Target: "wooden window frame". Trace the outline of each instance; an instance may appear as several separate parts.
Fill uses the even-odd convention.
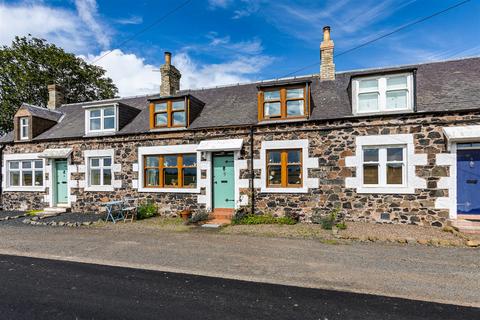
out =
[[[266,150],[266,188],[302,188],[304,183],[303,178],[303,149],[274,149]],[[268,176],[269,171],[269,167],[273,165],[277,166],[280,165],[281,169],[281,184],[270,184]],[[288,184],[288,166],[300,166],[300,184]],[[288,151],[298,151],[300,154],[299,158],[301,162],[295,163],[288,163]],[[270,155],[271,152],[280,152],[280,157],[281,159],[279,164],[277,163],[273,164],[269,163]]]
[[[306,85],[294,86],[277,87],[261,89],[258,95],[258,109],[259,121],[273,120],[302,119],[308,118],[309,114],[310,98],[310,87],[307,83]],[[304,115],[294,116],[288,116],[287,109],[287,103],[290,101],[303,101],[304,111]],[[265,116],[265,103],[270,103],[273,102],[280,102],[280,116]],[[287,90],[291,90],[294,89],[303,89],[303,98],[287,98]],[[280,100],[265,100],[265,92],[271,92],[274,91],[280,91]]]
[[[196,188],[198,183],[198,176],[197,181],[195,187],[189,186],[184,186],[183,175],[183,169],[188,168],[197,168],[198,163],[194,166],[183,166],[183,157],[189,155],[197,157],[195,153],[186,153],[184,154],[172,154],[150,155],[144,155],[143,162],[143,182],[144,188],[168,188],[181,189],[185,188],[189,189],[192,188]],[[177,186],[165,185],[164,176],[164,170],[169,168],[176,168],[177,170],[178,183]],[[158,185],[152,186],[147,185],[147,169],[159,169],[159,181]],[[164,166],[164,157],[175,156],[177,157],[177,166]],[[147,167],[147,157],[154,157],[158,158],[159,165],[156,167]]]
[[[177,128],[188,127],[189,119],[189,99],[182,98],[184,99],[179,99],[163,100],[155,101],[150,103],[150,128]],[[177,112],[185,112],[185,123],[182,125],[175,125],[173,119],[173,114]],[[156,120],[156,114],[167,114],[167,123],[163,125],[157,125]],[[173,110],[173,102],[184,101],[184,108],[181,110]],[[161,111],[155,112],[155,104],[166,103],[167,107],[165,111]]]

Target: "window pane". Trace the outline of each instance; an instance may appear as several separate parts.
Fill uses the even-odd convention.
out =
[[[267,171],[268,177],[268,184],[271,185],[281,185],[281,166],[275,165],[272,165],[268,166],[268,173]]]
[[[388,91],[386,94],[386,108],[389,109],[403,109],[407,108],[407,100],[408,92],[405,90],[401,90],[397,91]]]
[[[90,181],[91,185],[100,185],[101,183],[101,173],[100,169],[91,169],[91,177]]]
[[[103,160],[103,166],[107,167],[111,166],[112,159],[109,157],[105,158]]]
[[[362,94],[358,94],[358,112],[377,111],[378,109],[378,93],[366,93]]]
[[[19,169],[19,164],[21,164],[17,161],[13,161],[11,162],[10,163],[10,169]]]
[[[271,151],[267,154],[269,154],[269,160],[268,158],[269,163],[281,163],[281,152],[279,151]]]
[[[379,160],[379,150],[377,149],[364,149],[364,162],[378,162]]]
[[[304,90],[303,88],[299,88],[297,89],[291,89],[287,90],[287,99],[294,98],[303,98],[304,96]]]
[[[299,163],[301,162],[300,155],[301,157],[301,152],[298,150],[289,150],[288,153],[288,163]]]
[[[11,172],[10,173],[10,182],[9,180],[10,186],[20,186],[20,173],[17,171],[13,171]]]
[[[185,112],[174,112],[173,115],[173,125],[185,125]]]
[[[403,169],[403,165],[399,163],[400,164],[387,164],[387,184],[402,184],[402,180],[403,175],[402,173]]]
[[[21,137],[23,138],[27,138],[28,136],[28,127],[25,127],[25,126],[21,128]]]
[[[175,155],[173,156],[164,156],[164,166],[167,167],[172,167],[177,166],[177,156]]]
[[[280,100],[280,91],[267,91],[265,92],[264,93],[264,100],[267,101],[276,100]]]
[[[111,169],[104,169],[103,174],[103,185],[111,185],[112,183],[112,174]]]
[[[91,166],[94,167],[99,167],[100,163],[99,164],[100,159],[96,158],[92,158],[91,161]]]
[[[22,168],[24,169],[28,169],[32,168],[32,162],[30,161],[22,161]]]
[[[196,168],[186,168],[184,169],[183,170],[183,186],[186,187],[195,187],[196,185]]]
[[[98,119],[90,119],[90,130],[100,130],[101,128],[101,119],[97,118]]]
[[[146,166],[149,167],[158,167],[159,165],[159,157],[155,156],[150,156],[146,157]]]
[[[291,101],[287,101],[287,115],[290,116],[295,116],[304,115],[304,101],[302,100],[295,100]]]
[[[164,169],[164,185],[166,186],[177,187],[178,185],[178,169],[176,168],[168,168]]]
[[[35,186],[43,186],[43,171],[35,171]]]
[[[265,116],[280,116],[281,114],[281,106],[280,102],[275,102],[273,103],[265,103],[264,106],[264,110]]]
[[[376,79],[372,79],[368,80],[360,80],[359,83],[359,87],[360,91],[365,92],[377,91],[378,89],[378,80]]]
[[[301,167],[298,165],[290,166],[292,165],[288,166],[288,185],[300,185],[301,183]]]
[[[160,126],[167,125],[168,118],[166,113],[155,114],[155,120],[156,126]]]
[[[157,169],[147,169],[146,172],[145,181],[145,185],[148,186],[159,186],[159,170]]]
[[[363,176],[363,183],[366,184],[378,184],[378,165],[364,165]]]
[[[32,171],[23,171],[23,181],[22,185],[25,186],[32,186],[33,184],[33,178]]]
[[[182,99],[182,101],[176,101],[172,102],[172,110],[184,110],[185,108],[185,103]]]
[[[101,116],[101,110],[91,110],[90,113],[90,118],[97,118]]]
[[[20,121],[21,121],[21,125],[23,126],[27,126],[28,124],[28,118],[21,118]]]
[[[387,161],[403,161],[403,148],[387,148]]]
[[[159,112],[166,111],[167,109],[167,103],[157,103],[159,104],[155,104],[154,108],[155,112]]]
[[[397,77],[393,77],[387,78],[387,90],[406,89],[407,89],[407,77],[405,76],[401,76]]]
[[[39,169],[43,168],[43,160],[36,160],[35,163],[35,168],[41,168]]]
[[[197,158],[198,157],[194,154],[190,155],[183,155],[183,166],[196,166]]]
[[[104,116],[114,116],[115,111],[113,107],[109,108],[105,108],[104,111]]]
[[[109,118],[104,118],[104,129],[114,129],[115,127],[115,118],[113,117],[107,117]]]

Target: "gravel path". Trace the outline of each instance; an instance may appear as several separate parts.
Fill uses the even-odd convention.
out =
[[[45,218],[40,220],[40,221],[45,222],[51,222],[53,221],[58,223],[59,222],[77,222],[81,223],[86,222],[96,222],[100,219],[103,219],[105,215],[92,213],[74,213],[71,212],[67,213],[63,213],[57,216]]]
[[[169,232],[151,229],[143,230],[127,228],[104,228],[96,227],[74,228],[10,227],[1,225],[0,230],[0,254],[24,255],[45,258],[158,270],[245,280],[384,295],[415,299],[480,307],[480,261],[478,249],[421,246],[353,243],[349,245],[327,245],[314,240],[256,237],[205,232]]]

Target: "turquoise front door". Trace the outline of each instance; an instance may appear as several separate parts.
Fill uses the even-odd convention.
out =
[[[67,177],[67,161],[60,161],[56,160],[55,163],[55,195],[56,195],[55,199],[57,204],[67,204],[68,202],[67,188],[68,184]]]
[[[233,155],[225,155],[217,156],[213,155],[213,208],[234,208],[235,203],[234,188],[234,160]]]

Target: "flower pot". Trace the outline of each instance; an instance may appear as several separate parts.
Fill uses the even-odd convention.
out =
[[[189,210],[184,210],[179,213],[179,214],[181,218],[185,221],[189,221],[187,220],[189,219],[191,215],[191,211]]]

